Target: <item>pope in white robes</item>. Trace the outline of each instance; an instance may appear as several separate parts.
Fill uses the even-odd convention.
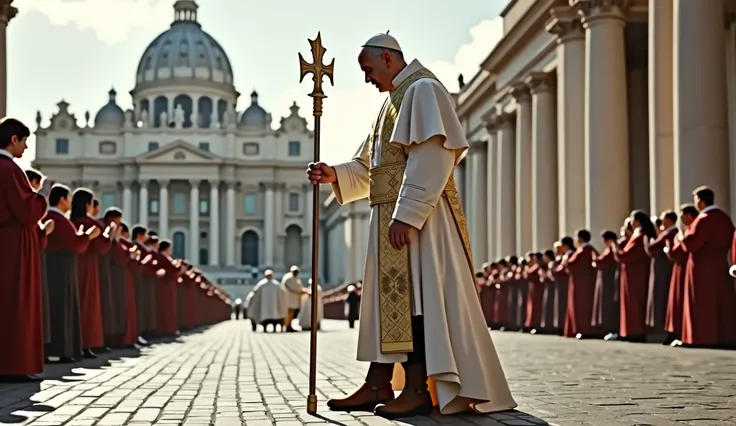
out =
[[[253,295],[248,303],[248,317],[256,324],[262,325],[265,333],[269,325],[273,326],[273,330],[276,331],[276,325],[282,325],[288,311],[287,304],[287,295],[280,283],[273,278],[273,272],[270,270],[265,270],[265,277],[254,288],[252,292]]]
[[[299,268],[296,266],[292,266],[289,273],[282,278],[281,285],[287,295],[287,303],[288,313],[285,321],[285,325],[287,328],[287,332],[293,332],[295,331],[292,326],[292,322],[300,312],[302,297],[305,293],[301,279],[299,277]]]
[[[416,60],[408,64],[397,41],[389,34],[380,34],[367,41],[357,59],[367,81],[389,95],[369,135],[351,161],[333,166],[322,163],[310,164],[306,174],[313,184],[331,184],[337,200],[342,204],[368,198],[371,206],[370,232],[364,273],[357,358],[370,363],[365,383],[349,396],[329,400],[328,405],[332,410],[350,411],[369,410],[388,419],[427,414],[437,405],[443,415],[471,410],[484,413],[508,410],[516,407],[483,315],[476,291],[466,224],[453,178],[453,170],[469,148],[449,93],[430,71]],[[394,396],[392,385],[404,388],[398,397]]]

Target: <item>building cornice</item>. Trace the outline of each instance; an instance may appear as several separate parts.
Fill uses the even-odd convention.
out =
[[[544,31],[546,21],[549,19],[549,12],[552,7],[557,6],[563,6],[569,3],[564,0],[537,0],[526,12],[518,22],[503,38],[481,64],[481,68],[493,74],[497,73],[514,55],[515,51],[521,46],[525,45],[531,39],[536,36],[539,31]]]
[[[481,103],[487,101],[488,95],[493,93],[495,89],[495,76],[494,76],[482,70],[471,81],[463,92],[459,93],[456,111],[459,117],[463,117],[469,114]]]

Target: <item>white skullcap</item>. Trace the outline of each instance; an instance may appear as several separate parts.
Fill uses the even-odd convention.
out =
[[[397,40],[387,32],[378,34],[370,38],[362,47],[373,47],[387,49],[396,50],[394,51],[403,52]]]
[[[355,291],[356,289],[354,285],[349,285],[347,288],[347,292],[350,293]]]
[[[273,271],[270,269],[266,269],[268,270],[265,270],[264,274],[265,276],[272,275],[273,275]]]
[[[311,278],[308,280],[308,284],[310,284],[311,285],[313,281]]]
[[[295,265],[293,265],[292,267],[291,265],[290,271],[293,272],[297,272],[299,271],[299,267]]]

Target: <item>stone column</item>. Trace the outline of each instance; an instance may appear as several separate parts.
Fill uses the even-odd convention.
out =
[[[575,0],[575,5],[581,17],[586,34],[585,91],[585,175],[586,215],[585,227],[595,235],[606,229],[618,229],[623,219],[630,214],[629,159],[629,138],[627,96],[626,61],[624,31],[626,24],[625,12],[630,4],[630,0],[609,0],[602,2],[595,0]],[[565,111],[566,116],[571,111]]]
[[[553,242],[559,238],[559,232],[557,178],[558,174],[557,163],[557,116],[554,81],[548,73],[536,72],[531,74],[527,81],[530,87],[532,95],[532,114],[533,118],[532,143],[532,197],[531,210],[533,212],[532,225],[533,250],[541,251],[552,246]]]
[[[226,266],[235,266],[236,217],[235,196],[235,191],[236,181],[227,181],[226,198]]]
[[[274,183],[268,183],[263,186],[265,186],[265,198],[264,221],[265,232],[264,233],[264,242],[265,266],[271,268],[273,267],[274,255],[274,244],[276,237],[276,229],[275,224],[276,220],[275,213],[275,204]]]
[[[473,256],[476,268],[480,268],[483,263],[488,260],[487,245],[488,236],[487,229],[487,217],[488,213],[486,199],[487,201],[487,145],[485,141],[475,141],[471,149],[471,161],[473,172],[473,179],[472,183],[474,204],[473,209],[473,222],[470,231],[471,242]]]
[[[200,232],[199,223],[200,219],[199,214],[199,191],[200,179],[195,179],[190,181],[191,188],[190,189],[190,232],[189,230],[190,248],[188,258],[193,264],[198,265],[199,263],[200,237]]]
[[[516,101],[516,124],[515,179],[516,249],[519,255],[532,249],[532,114],[531,98],[528,86],[522,82],[514,85],[511,93]]]
[[[695,0],[676,0],[674,4],[674,100],[675,122],[674,126],[675,200],[677,204],[691,202],[693,189],[701,185],[707,185],[715,192],[717,204],[727,210],[730,205],[729,167],[725,62],[724,12],[722,0],[703,2]]]
[[[219,265],[219,248],[220,244],[219,240],[220,228],[219,218],[220,220],[219,205],[219,181],[215,180],[210,180],[210,196],[209,205],[210,209],[209,216],[209,263],[211,266],[215,266]]]
[[[673,103],[673,0],[649,0],[648,59],[649,146],[650,188],[650,214],[656,214],[668,208],[675,208],[674,191],[673,122],[674,118]]]
[[[730,166],[730,182],[736,182],[736,14],[728,14],[726,18],[726,60],[727,70],[726,74],[727,78],[728,102],[728,115]],[[731,201],[730,212],[733,214],[736,210],[736,185],[732,184],[730,188],[730,203]]]
[[[464,186],[465,188],[464,179],[464,164],[462,161],[456,165],[453,171],[457,190],[462,204],[464,203],[466,197],[464,193]]]
[[[486,245],[487,247],[487,257],[489,261],[495,261],[500,255],[497,251],[497,240],[499,235],[496,226],[496,220],[498,207],[496,194],[497,190],[497,145],[497,132],[495,120],[495,116],[488,116],[485,121],[486,129],[489,135],[487,146],[487,169],[486,184],[487,192],[483,204],[486,208],[486,213],[485,218],[488,237]]]
[[[515,215],[516,206],[515,199],[515,128],[514,117],[506,112],[496,116],[497,127],[496,152],[496,174],[496,203],[497,207],[495,211],[496,219],[497,240],[496,253],[501,257],[517,254]]]
[[[556,7],[551,10],[552,18],[546,27],[549,32],[558,36],[557,53],[558,60],[557,77],[558,94],[557,99],[557,110],[563,112],[557,115],[557,140],[562,142],[558,144],[558,178],[557,183],[558,191],[559,231],[560,235],[569,235],[576,229],[585,224],[586,193],[585,188],[585,126],[585,37],[579,17],[575,11],[568,7]]]
[[[471,155],[472,148],[470,148],[467,153],[462,162],[464,177],[464,196],[464,210],[466,214],[466,219],[468,224],[474,223],[475,207],[474,209],[475,204],[473,188],[473,173],[471,161]]]
[[[162,238],[170,238],[169,231],[169,212],[168,205],[169,197],[168,190],[169,180],[159,180],[159,232]]]
[[[148,215],[149,203],[148,188],[149,180],[140,180],[139,183],[140,186],[139,191],[139,222],[143,227],[148,227]]]
[[[12,6],[11,7],[12,0],[2,0],[0,3],[0,118],[7,116],[7,31],[7,27],[10,20],[17,15],[18,9]]]
[[[132,180],[124,180],[121,182],[123,189],[123,193],[122,208],[125,219],[130,221],[134,220],[134,213],[132,209],[132,188],[131,190]]]

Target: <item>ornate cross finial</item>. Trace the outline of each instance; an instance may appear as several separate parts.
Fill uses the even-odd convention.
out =
[[[323,64],[323,60],[326,49],[322,46],[321,35],[320,32],[314,40],[309,40],[311,47],[313,58],[313,63],[307,62],[299,52],[300,68],[300,84],[308,74],[313,74],[314,89],[309,96],[314,98],[314,116],[322,116],[322,99],[327,98],[322,89],[323,76],[327,76],[334,87],[333,73],[334,71],[334,58],[329,65]]]

